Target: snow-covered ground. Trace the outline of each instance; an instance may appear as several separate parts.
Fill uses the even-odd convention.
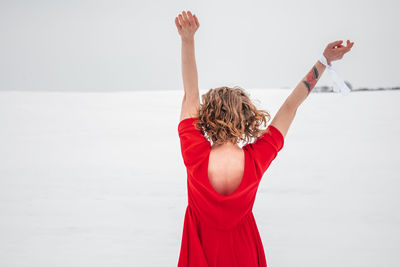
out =
[[[106,266],[176,266],[179,254],[185,208],[187,204],[186,173],[181,156],[177,128],[183,91],[152,92],[82,93],[44,92],[0,92],[0,266],[53,266]],[[400,91],[394,91],[352,93],[346,96],[332,93],[313,93],[302,103],[286,137],[284,147],[263,177],[254,207],[254,213],[264,246],[269,267],[399,266],[400,236],[400,141]],[[247,90],[260,108],[267,109],[273,116],[291,90]]]

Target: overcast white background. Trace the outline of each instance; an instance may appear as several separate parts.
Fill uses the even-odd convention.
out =
[[[181,155],[177,130],[183,93],[180,60],[180,41],[173,19],[183,10],[190,10],[198,16],[201,24],[196,36],[196,49],[201,93],[221,85],[239,85],[246,89],[257,106],[270,112],[272,117],[292,91],[272,88],[281,87],[293,89],[316,62],[328,42],[340,39],[355,41],[354,47],[340,62],[335,61],[336,70],[355,87],[399,86],[399,67],[398,2],[392,1],[145,1],[0,1],[0,169],[0,267],[139,266],[176,266],[179,256],[187,198],[186,172]],[[286,137],[284,146],[263,177],[253,209],[269,267],[373,266],[398,267],[400,246],[399,141],[400,129],[399,90],[387,91],[359,91],[346,95],[313,92],[301,105]],[[329,77],[323,76],[317,85],[331,84]]]
[[[394,0],[368,1],[345,0],[329,1],[182,1],[20,1],[0,1],[0,90],[75,90],[106,91],[129,90],[176,90],[182,88],[180,61],[180,40],[173,20],[182,10],[190,10],[198,16],[201,25],[196,35],[196,51],[199,75],[199,85],[202,90],[222,85],[239,85],[245,88],[295,87],[316,61],[327,44],[332,41],[349,39],[355,42],[353,50],[340,61],[334,64],[338,72],[355,87],[383,87],[400,86],[398,69],[400,40],[399,30],[400,20],[398,14],[399,2]],[[317,85],[330,85],[330,80],[323,76]]]

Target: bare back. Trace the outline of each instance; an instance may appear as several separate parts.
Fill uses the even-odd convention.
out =
[[[209,158],[208,167],[208,174],[209,182],[216,192],[222,195],[229,195],[235,192],[241,183],[243,176],[244,172],[245,156],[243,149],[232,147],[223,146],[211,149]]]

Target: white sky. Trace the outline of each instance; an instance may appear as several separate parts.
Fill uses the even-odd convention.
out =
[[[294,87],[311,68],[329,42],[349,39],[355,42],[353,49],[340,62],[334,62],[335,68],[344,79],[350,81],[354,88],[365,87],[400,86],[400,81],[398,64],[400,41],[399,31],[400,21],[398,14],[400,3],[394,0],[366,1],[347,0],[327,1],[314,0],[308,1],[182,1],[110,1],[0,1],[0,90],[98,90],[102,91],[127,90],[182,90],[180,58],[180,40],[173,20],[182,10],[190,10],[199,17],[200,27],[196,35],[196,51],[200,89],[208,89],[223,85],[233,86],[237,85],[247,88]],[[317,85],[331,85],[326,72]]]

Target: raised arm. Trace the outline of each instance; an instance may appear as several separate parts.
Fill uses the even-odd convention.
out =
[[[298,84],[282,105],[274,117],[270,124],[276,127],[282,134],[285,137],[298,109],[300,105],[307,97],[313,89],[320,78],[324,72],[326,67],[318,60],[309,71]],[[354,43],[347,40],[347,46],[343,46],[342,43],[344,41],[339,40],[328,44],[323,53],[327,60],[328,64],[329,64],[333,61],[341,59],[345,53],[347,53],[352,47]]]
[[[200,107],[200,99],[198,85],[198,76],[195,57],[194,36],[195,33],[199,27],[198,18],[189,11],[187,13],[184,11],[175,18],[175,22],[178,32],[181,37],[181,46],[182,68],[182,74],[184,90],[184,96],[182,102],[182,106],[180,120],[191,117],[194,117],[197,113]]]

